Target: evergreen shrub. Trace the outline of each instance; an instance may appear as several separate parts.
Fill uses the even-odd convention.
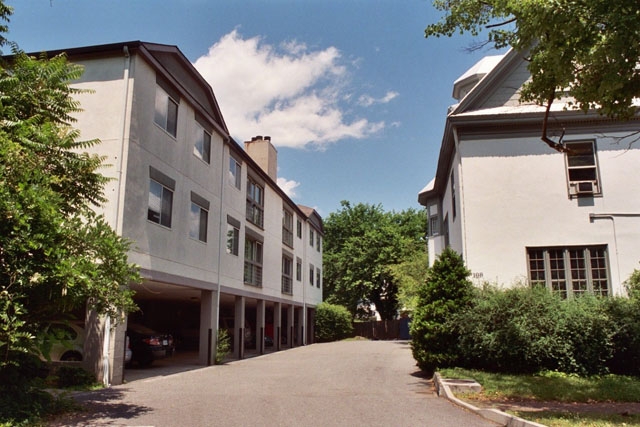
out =
[[[315,320],[315,333],[316,339],[320,342],[327,342],[340,340],[349,337],[353,334],[352,316],[346,307],[329,303],[323,302],[316,307]]]

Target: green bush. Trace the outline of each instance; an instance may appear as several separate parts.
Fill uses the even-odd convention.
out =
[[[92,385],[96,383],[95,375],[78,366],[61,366],[57,369],[58,387],[62,388],[86,386]]]
[[[413,356],[420,369],[430,374],[437,368],[451,367],[459,360],[460,356],[457,345],[459,335],[456,324],[451,322],[452,318],[470,305],[473,295],[473,287],[468,278],[470,274],[469,270],[465,267],[461,256],[448,247],[441,253],[428,273],[426,282],[418,291],[418,303],[412,319],[410,331],[412,339],[411,345]]]
[[[607,364],[610,371],[615,374],[640,376],[640,299],[634,298],[630,299],[619,297],[605,299],[606,311],[614,327],[613,342],[613,355]]]
[[[334,341],[346,338],[352,335],[353,331],[353,327],[350,313],[346,307],[323,302],[316,307],[315,320],[315,333],[316,339],[320,342],[325,342]]]
[[[231,342],[230,337],[226,329],[220,328],[218,331],[218,337],[216,347],[216,353],[214,363],[217,365],[222,364],[225,358],[229,354],[231,347]]]

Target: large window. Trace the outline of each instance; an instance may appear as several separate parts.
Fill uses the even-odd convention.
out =
[[[240,224],[240,222],[236,220],[237,219],[227,216],[227,234],[226,249],[227,253],[233,255],[237,256],[239,253]]]
[[[246,219],[252,223],[262,228],[264,221],[264,188],[251,179],[249,179],[247,185],[246,210]]]
[[[208,213],[209,207],[209,202],[203,198],[192,192],[191,195],[191,202],[189,220],[189,236],[194,239],[204,242],[207,242]]]
[[[293,214],[289,211],[287,209],[283,209],[282,230],[282,239],[283,243],[292,248],[293,246]]]
[[[244,283],[251,286],[262,287],[262,267],[263,251],[262,242],[253,239],[248,236],[245,240],[245,250],[244,273]]]
[[[210,163],[211,143],[211,134],[206,131],[199,123],[196,123],[195,139],[194,148],[194,155],[195,155],[206,163]]]
[[[154,122],[161,127],[167,132],[174,137],[176,137],[177,129],[178,105],[179,99],[176,94],[170,95],[166,85],[164,88],[159,85],[156,86],[155,109]]]
[[[570,196],[591,196],[601,193],[598,172],[595,144],[593,141],[582,141],[578,142],[567,142],[566,145],[567,150],[566,155],[567,173]]]
[[[282,260],[282,285],[281,289],[282,293],[292,295],[292,284],[293,266],[293,262],[292,258],[286,255],[283,255]]]
[[[234,157],[230,156],[229,161],[229,179],[231,184],[238,189],[241,189],[241,165]]]
[[[588,292],[600,296],[605,296],[609,294],[609,282],[607,248],[605,244],[604,246],[574,247],[527,248],[529,271],[529,279],[532,285],[543,285],[565,298],[571,296],[577,296]]]
[[[171,227],[172,217],[172,212],[173,192],[175,188],[175,181],[155,169],[150,167],[149,193],[148,208],[148,220],[166,227]]]

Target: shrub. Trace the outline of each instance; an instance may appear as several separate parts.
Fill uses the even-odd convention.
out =
[[[623,284],[627,292],[628,296],[632,299],[636,300],[640,300],[640,270],[635,269],[630,276]]]
[[[84,386],[88,386],[93,384],[96,382],[95,375],[87,371],[81,367],[73,366],[60,366],[57,370],[58,382],[58,386],[62,388]]]
[[[614,328],[613,338],[613,354],[611,359],[606,363],[611,372],[616,374],[640,376],[640,299],[634,298],[630,299],[619,297],[612,297],[605,299],[606,311]]]
[[[353,332],[353,326],[351,320],[351,315],[347,308],[343,306],[331,304],[323,302],[316,307],[315,322],[315,333],[316,339],[320,342],[326,342],[339,340],[349,337]]]
[[[230,337],[226,329],[220,328],[218,331],[218,337],[216,347],[216,353],[214,363],[217,365],[222,364],[225,358],[229,354],[231,347],[231,342]]]
[[[470,274],[459,254],[448,248],[441,253],[428,273],[426,282],[418,291],[418,303],[412,320],[410,332],[412,339],[411,345],[414,358],[420,369],[430,374],[437,368],[450,367],[458,361],[460,354],[457,350],[458,333],[455,323],[451,322],[452,317],[468,307],[472,301],[473,287],[468,278]]]

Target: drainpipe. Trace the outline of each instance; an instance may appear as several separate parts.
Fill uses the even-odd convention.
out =
[[[589,220],[592,224],[596,220],[606,219],[611,221],[612,225],[614,245],[614,249],[616,256],[616,264],[618,276],[618,280],[622,281],[619,263],[619,257],[615,219],[617,217],[627,218],[640,217],[640,213],[589,213]]]

